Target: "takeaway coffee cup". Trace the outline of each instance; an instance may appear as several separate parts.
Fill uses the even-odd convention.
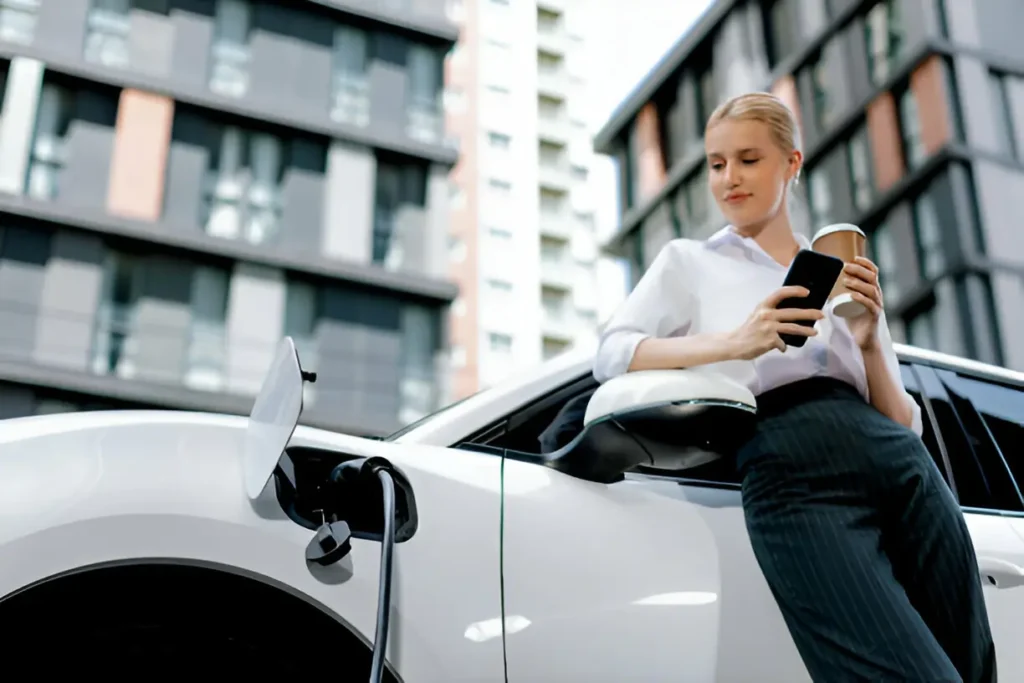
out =
[[[819,230],[812,239],[812,249],[817,252],[837,257],[847,263],[854,261],[856,257],[865,255],[866,235],[858,226],[846,222],[827,226]],[[866,308],[854,300],[849,290],[844,286],[840,277],[829,296],[828,304],[835,315],[845,318],[854,318],[866,312]]]

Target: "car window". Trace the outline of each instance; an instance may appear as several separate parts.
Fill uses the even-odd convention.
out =
[[[916,373],[910,364],[903,362],[900,366],[903,383],[906,389],[921,409],[923,426],[922,439],[930,454],[947,484],[950,484],[950,467],[947,463],[942,451],[935,427],[929,415],[928,407],[923,400],[921,387]]]
[[[1013,485],[1015,498],[1020,499],[1020,487],[1024,482],[1024,446],[1021,441],[1024,436],[1024,390],[1014,387],[940,369],[937,374],[948,393],[973,449],[982,463],[992,472],[991,477],[1001,476],[1008,471]]]
[[[970,401],[964,397],[962,392],[940,378],[941,370],[936,371],[927,367],[920,367],[918,372],[922,392],[926,395],[952,467],[953,482],[960,504],[965,507],[1016,512],[1024,509],[1017,487],[998,451],[987,438],[978,438],[986,432],[974,415]]]
[[[738,486],[741,482],[732,458],[724,458],[685,472],[680,478],[689,483],[698,484]],[[908,392],[922,408],[924,426],[922,438],[948,484],[947,469],[944,465],[935,431],[927,413],[924,409],[920,388],[916,377],[909,364],[901,363],[901,369],[903,380]]]
[[[527,406],[488,426],[476,434],[467,439],[465,443],[534,454],[550,453],[566,445],[582,431],[587,403],[599,384],[589,374],[578,380],[558,388]]]

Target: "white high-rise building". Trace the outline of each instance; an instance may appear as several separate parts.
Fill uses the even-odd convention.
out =
[[[575,342],[593,339],[598,323],[598,283],[599,237],[595,228],[595,188],[590,176],[593,160],[587,108],[587,69],[582,0],[464,0],[450,5],[451,16],[461,23],[461,36],[447,63],[449,131],[460,138],[461,161],[452,174],[453,224],[450,245],[451,272],[462,293],[450,316],[455,398],[493,383],[520,369],[562,352]],[[607,179],[605,193],[614,192]]]

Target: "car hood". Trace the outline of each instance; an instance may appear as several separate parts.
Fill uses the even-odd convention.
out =
[[[143,459],[151,452],[168,454],[185,449],[191,450],[215,443],[220,450],[233,444],[238,457],[242,457],[248,418],[243,416],[179,411],[96,411],[16,418],[0,421],[0,460],[8,455],[55,450],[70,455],[80,449],[83,457],[106,448],[135,447]],[[496,459],[468,451],[411,443],[400,444],[337,433],[299,425],[290,440],[289,445],[321,448],[359,457],[383,456],[398,466],[413,480],[419,473],[438,476],[491,490],[498,484],[490,471],[497,468]],[[161,442],[161,449],[152,449],[153,439]],[[178,442],[175,448],[169,441]]]

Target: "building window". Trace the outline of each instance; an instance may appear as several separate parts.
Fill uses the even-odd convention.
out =
[[[442,97],[443,71],[443,61],[441,53],[435,48],[422,45],[412,44],[407,55],[408,64],[409,94],[407,135],[411,138],[426,143],[433,143],[439,141],[443,133]]]
[[[495,149],[503,150],[507,150],[510,148],[511,138],[509,135],[495,132],[488,132],[488,141],[490,146]]]
[[[924,194],[917,199],[914,204],[914,223],[915,237],[921,277],[925,279],[932,279],[942,275],[946,267],[946,260],[943,246],[941,225],[938,212],[933,199],[929,194]]]
[[[852,186],[852,194],[855,206],[862,211],[868,210],[874,198],[874,185],[870,147],[866,126],[860,125],[847,142],[847,148]]]
[[[35,199],[50,200],[56,198],[59,191],[59,176],[66,160],[66,137],[70,125],[75,95],[61,86],[51,83],[45,83],[42,88],[37,116],[35,133],[30,156],[27,181],[27,195]]]
[[[930,308],[913,316],[907,323],[907,333],[908,341],[911,345],[927,349],[938,350],[938,341],[937,328],[934,308]]]
[[[37,22],[37,15],[42,0],[0,0],[0,40],[26,45],[32,43]]]
[[[214,35],[211,47],[211,71],[209,87],[215,93],[231,97],[241,97],[247,92],[249,84],[249,63],[250,59],[249,40],[251,28],[251,6],[248,0],[217,0],[214,23]]]
[[[491,191],[498,194],[506,195],[511,192],[511,184],[510,182],[494,178],[490,178],[488,181],[488,186]]]
[[[879,270],[879,284],[883,292],[886,302],[897,301],[901,294],[898,283],[898,265],[897,254],[891,230],[887,223],[882,223],[876,227],[870,237],[870,250],[871,256]]]
[[[421,213],[425,206],[426,184],[426,174],[423,166],[412,164],[399,164],[378,160],[374,208],[372,262],[393,270],[405,268],[416,255],[416,246],[422,235],[411,232],[423,229],[421,222],[400,220],[411,208],[413,213]]]
[[[1000,148],[1007,150],[1008,154],[1015,157],[1019,156],[1020,152],[1017,148],[1017,126],[1014,119],[1013,110],[1008,86],[1010,82],[1021,83],[1021,79],[995,72],[990,72],[990,83],[995,112],[997,131],[999,138]]]
[[[295,280],[288,280],[286,284],[284,316],[282,332],[293,339],[301,366],[305,368],[315,368],[320,360],[316,336],[317,323],[320,316],[320,289],[312,284]],[[316,384],[304,383],[303,399],[307,406],[312,406],[316,400]]]
[[[136,370],[135,359],[138,353],[138,337],[134,333],[135,307],[141,293],[142,283],[141,270],[137,261],[130,255],[113,252],[108,255],[105,267],[101,295],[94,326],[94,335],[91,368],[95,374],[106,375],[112,374],[126,378],[134,377]]]
[[[918,168],[927,155],[922,136],[922,129],[917,101],[912,90],[907,89],[899,97],[900,126],[903,149],[907,166],[909,170]]]
[[[883,85],[895,67],[904,47],[905,26],[900,5],[903,0],[882,0],[868,12],[865,24],[865,37],[869,74],[875,85]]]
[[[491,238],[496,240],[505,241],[511,240],[512,236],[512,232],[504,228],[494,226],[488,227],[488,233]]]
[[[220,129],[219,145],[211,155],[205,185],[205,214],[202,221],[207,234],[227,239],[239,239],[255,244],[266,243],[277,236],[283,205],[281,194],[281,182],[284,169],[283,144],[280,138],[264,132],[246,131],[236,126],[226,125]]]
[[[423,306],[408,304],[401,309],[401,379],[398,391],[398,423],[405,425],[425,417],[437,409],[437,371],[435,365],[435,358],[439,345],[440,333],[437,316],[434,311]]]
[[[335,29],[333,60],[333,96],[330,117],[336,121],[362,127],[368,125],[370,118],[369,72],[369,46],[367,34],[363,31],[347,26],[340,26]]]
[[[488,336],[490,352],[502,354],[506,354],[512,352],[513,339],[511,335],[500,333],[491,332]]]
[[[510,293],[512,290],[512,283],[503,280],[495,279],[489,279],[487,283],[490,290],[497,293]]]
[[[573,178],[581,182],[585,182],[588,178],[588,169],[584,166],[576,164],[571,166],[571,171]]]
[[[225,324],[227,308],[229,273],[223,269],[199,266],[194,269],[191,292],[191,315],[184,381],[191,388],[208,391],[218,391],[224,387],[226,363],[226,337]]]
[[[704,124],[714,110],[718,103],[718,93],[715,85],[714,72],[709,58],[705,58],[696,70],[694,75],[697,86],[697,129],[703,131]]]
[[[810,170],[807,174],[807,186],[812,226],[812,230],[816,230],[834,222],[832,195],[826,168]]]
[[[815,120],[820,130],[828,129],[835,121],[837,112],[836,104],[830,90],[830,86],[829,77],[829,73],[825,54],[818,56],[816,61],[809,66],[810,80],[812,87],[812,103]]]
[[[92,5],[87,16],[84,50],[84,58],[88,61],[111,67],[125,67],[129,61],[129,41],[131,0],[92,0]]]

